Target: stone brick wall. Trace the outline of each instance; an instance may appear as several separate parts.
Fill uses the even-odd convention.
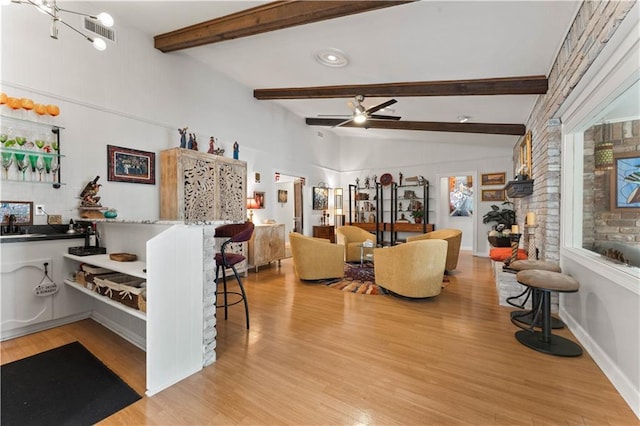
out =
[[[640,251],[640,211],[612,211],[611,196],[611,180],[615,178],[612,170],[595,170],[594,152],[595,146],[602,142],[613,142],[613,154],[636,152],[640,157],[640,120],[594,125],[584,133],[584,145],[583,206],[584,210],[583,231],[583,248],[602,253],[605,249],[614,247],[621,250],[628,260],[631,253]],[[613,243],[623,243],[616,247]]]
[[[559,109],[614,33],[633,5],[632,1],[584,1],[564,41],[549,75],[549,89],[546,95],[540,96],[527,123],[527,128],[532,131],[532,148],[534,192],[531,196],[514,200],[520,226],[524,226],[524,219],[526,212],[532,211],[536,213],[539,226],[536,233],[536,242],[540,250],[540,258],[546,260],[559,261],[560,241],[560,226],[561,126],[548,126],[548,120],[554,118]],[[519,151],[519,142],[514,148],[514,159]]]

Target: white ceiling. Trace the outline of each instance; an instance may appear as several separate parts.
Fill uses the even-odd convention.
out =
[[[180,51],[239,81],[250,89],[265,88],[469,79],[540,75],[547,75],[580,3],[580,1],[422,1]],[[398,97],[392,115],[401,115],[403,120],[456,122],[458,116],[470,116],[472,122],[525,124],[537,97],[533,95],[436,97]],[[112,14],[118,23],[137,28],[150,37],[265,3],[250,1],[100,1],[90,3],[89,8],[97,12],[104,10]],[[452,133],[318,127],[322,132],[331,131],[343,136],[487,144],[514,144],[519,137]],[[257,101],[276,102],[301,118],[328,114],[349,115],[348,99],[313,99],[307,100]],[[314,54],[324,48],[338,48],[349,56],[350,64],[343,68],[324,67],[315,61]],[[388,99],[370,98],[363,103],[367,108]]]

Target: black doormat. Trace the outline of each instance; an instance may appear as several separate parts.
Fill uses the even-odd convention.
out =
[[[17,425],[92,425],[142,398],[105,365],[77,341],[51,350],[0,366],[1,386],[0,422],[2,426]]]

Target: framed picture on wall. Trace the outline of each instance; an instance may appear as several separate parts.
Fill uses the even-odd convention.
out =
[[[278,190],[278,202],[283,203],[287,203],[288,201],[288,194],[287,190]]]
[[[481,198],[483,202],[490,202],[505,201],[505,189],[494,189],[484,190],[484,188],[481,192]]]
[[[640,153],[636,152],[624,153],[614,154],[614,160],[613,175],[611,179],[611,210],[618,212],[636,212],[640,211]]]
[[[313,210],[327,210],[328,208],[329,189],[321,187],[313,187]]]
[[[506,182],[506,172],[497,172],[493,173],[481,174],[481,185],[485,186],[498,185],[504,185]]]
[[[108,181],[127,182],[149,184],[155,184],[155,153],[120,147],[111,145],[107,145],[107,153]]]

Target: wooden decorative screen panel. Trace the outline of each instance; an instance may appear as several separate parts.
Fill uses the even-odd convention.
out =
[[[219,220],[244,221],[246,216],[246,162],[209,154],[184,149],[176,148],[160,152],[161,168],[160,219],[179,220],[183,219],[188,222],[210,221]]]

